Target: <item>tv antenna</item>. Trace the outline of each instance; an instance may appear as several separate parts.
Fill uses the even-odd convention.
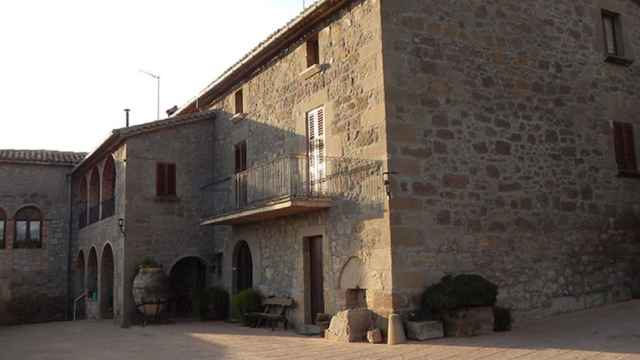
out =
[[[156,101],[157,109],[157,120],[160,120],[160,76],[156,74],[143,70],[139,70],[140,72],[149,76],[155,79],[157,84],[156,88],[157,92],[157,97]]]

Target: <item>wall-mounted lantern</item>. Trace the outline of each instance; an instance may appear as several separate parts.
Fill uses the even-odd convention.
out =
[[[124,220],[123,218],[119,218],[118,221],[118,226],[122,234],[125,234],[125,225]]]
[[[392,189],[391,176],[398,174],[395,172],[390,171],[388,172],[384,172],[383,175],[385,191],[387,195],[387,196],[390,200],[392,197]]]

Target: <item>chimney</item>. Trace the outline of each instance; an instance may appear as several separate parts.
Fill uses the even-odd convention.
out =
[[[126,108],[128,109],[124,109],[126,122],[126,127],[128,128],[130,125],[130,109]]]

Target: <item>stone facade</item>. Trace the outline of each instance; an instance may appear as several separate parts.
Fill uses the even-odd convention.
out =
[[[0,245],[0,325],[58,320],[65,320],[68,308],[68,285],[67,281],[69,244],[68,224],[69,214],[69,184],[67,176],[73,164],[45,164],[34,161],[16,163],[0,161],[0,212],[6,214],[4,247]],[[42,244],[41,248],[14,248],[16,236],[15,216],[18,211],[27,207],[38,208],[42,216],[41,234]]]
[[[603,9],[619,13],[623,24],[625,53],[631,57],[640,50],[640,4],[631,0],[488,1],[472,2],[439,1],[382,1],[385,82],[390,168],[396,172],[391,210],[393,263],[394,308],[399,310],[414,307],[423,288],[446,274],[468,272],[481,274],[500,285],[499,303],[516,310],[516,317],[537,317],[629,299],[633,287],[638,285],[638,225],[640,189],[639,179],[619,177],[611,132],[613,120],[640,125],[640,81],[637,64],[627,67],[606,62],[601,15]]]
[[[211,229],[199,227],[200,220],[211,206],[210,199],[202,196],[202,189],[212,179],[213,163],[210,150],[212,139],[212,121],[205,120],[127,136],[120,141],[93,154],[74,171],[74,255],[77,261],[85,265],[74,267],[75,295],[80,294],[84,291],[97,291],[96,296],[90,296],[89,303],[98,302],[88,306],[87,318],[113,318],[116,323],[122,326],[128,326],[134,318],[135,312],[132,295],[132,284],[138,267],[148,256],[162,265],[168,276],[179,261],[186,258],[197,258],[207,271],[207,283],[217,282],[217,274],[210,271],[215,262],[215,256]],[[114,214],[79,229],[79,212],[83,212],[81,190],[82,178],[90,178],[95,168],[100,172],[100,179],[104,178],[105,163],[110,157],[114,160],[116,172],[115,183],[115,209]],[[167,197],[156,196],[156,167],[157,163],[172,163],[176,165],[176,195]],[[96,252],[96,271],[92,273],[93,263],[91,252]],[[105,268],[105,256],[113,256],[113,268],[108,261]],[[84,184],[90,186],[90,179]],[[108,200],[101,196],[101,202]],[[113,307],[109,302],[113,297]]]

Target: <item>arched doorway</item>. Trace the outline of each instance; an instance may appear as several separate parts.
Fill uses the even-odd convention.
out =
[[[76,258],[74,262],[73,271],[73,297],[74,299],[83,294],[85,290],[85,259],[84,252],[81,250]],[[83,301],[78,302],[78,307],[74,309],[75,313],[73,315],[73,319],[81,319],[85,318],[86,310],[84,306],[83,306],[86,303]]]
[[[113,318],[114,308],[114,269],[115,271],[114,262],[114,257],[112,248],[110,244],[106,244],[102,252],[101,267],[100,290],[100,305],[101,317],[104,319],[108,319]]]
[[[87,279],[86,288],[88,296],[91,300],[97,300],[98,265],[97,258],[97,253],[95,248],[91,248],[87,264]]]
[[[174,300],[173,309],[174,316],[181,317],[192,317],[198,315],[196,304],[198,295],[206,286],[206,265],[200,258],[194,257],[185,257],[176,263],[172,268],[170,274],[170,283],[172,294]]]
[[[253,265],[251,253],[249,246],[246,241],[241,241],[236,244],[234,251],[233,262],[234,292],[237,293],[253,287]]]

